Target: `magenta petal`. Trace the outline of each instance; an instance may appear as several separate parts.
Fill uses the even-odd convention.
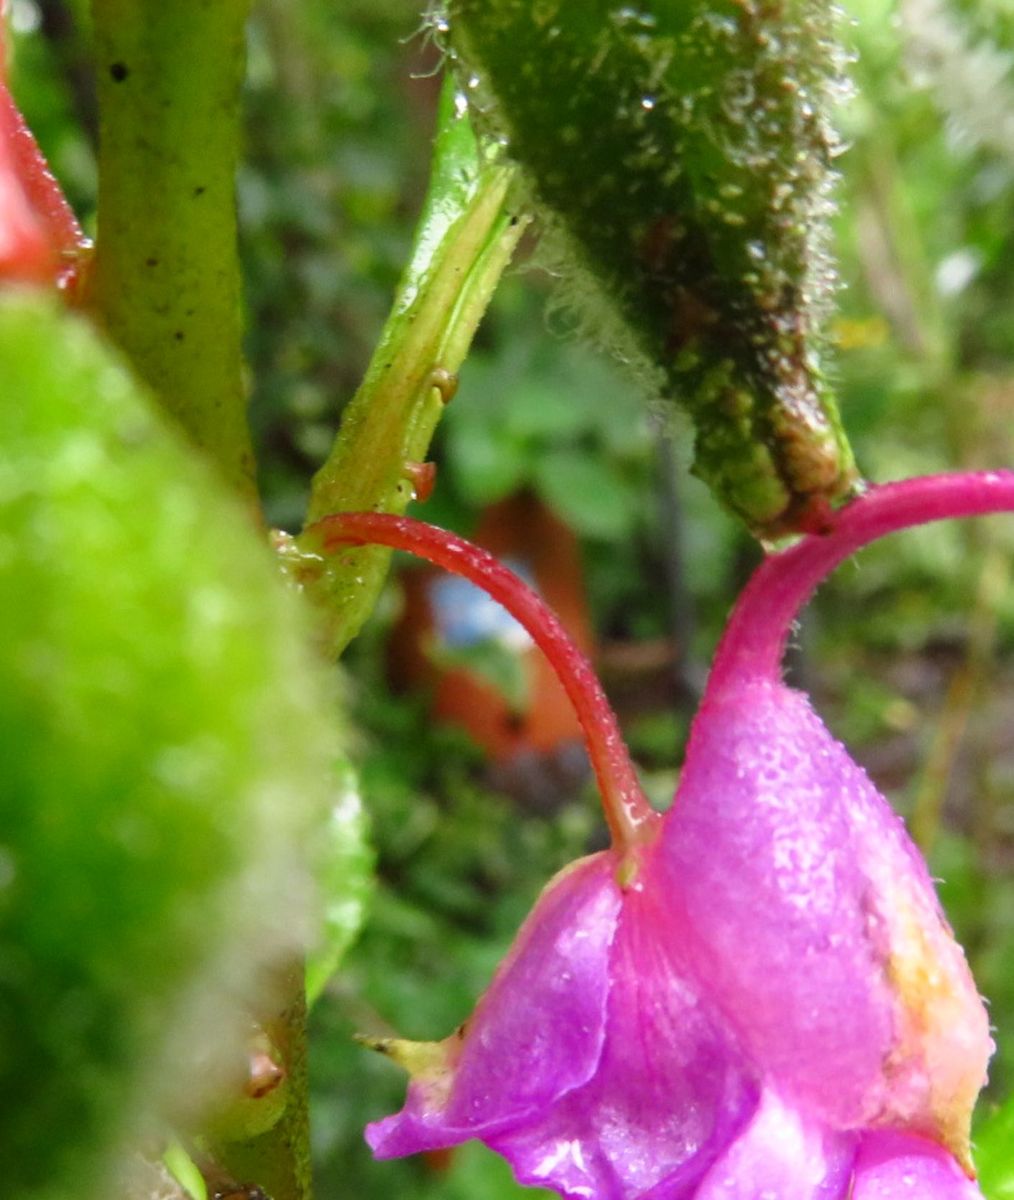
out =
[[[929,1131],[958,1155],[967,1153],[968,1118],[991,1052],[986,1015],[963,956],[941,914],[925,865],[890,806],[817,717],[804,696],[772,680],[753,678],[705,701],[696,720],[678,795],[664,827],[663,852],[674,909],[687,932],[692,968],[706,991],[734,1025],[756,1067],[832,1128],[887,1124]]]
[[[786,1103],[774,1091],[766,1090],[749,1125],[714,1166],[694,1196],[694,1200],[842,1200],[847,1194],[855,1146],[855,1135],[832,1133]]]
[[[852,1126],[871,1115],[892,1040],[893,999],[870,937],[870,885],[856,843],[872,837],[898,847],[903,836],[897,819],[863,773],[825,729],[802,695],[765,680],[756,680],[704,703],[696,721],[681,782],[663,837],[672,896],[691,937],[693,963],[707,989],[737,1027],[754,1060],[833,1125]]]
[[[565,1196],[613,1200],[634,1200],[651,1195],[670,1200],[692,1196],[699,1180],[751,1115],[758,1089],[740,1071],[741,1052],[716,1025],[711,1010],[683,976],[671,953],[673,930],[667,914],[648,894],[632,889],[624,896],[624,909],[610,967],[612,980],[605,1047],[594,1078],[562,1099],[553,1109],[489,1140],[491,1146],[510,1161],[520,1182],[552,1187]]]
[[[367,1126],[366,1139],[378,1157],[386,1158],[454,1144],[471,1137],[485,1137],[534,1113],[544,1114],[561,1096],[591,1079],[601,1058],[610,981],[608,961],[623,898],[613,879],[617,859],[607,852],[580,862],[554,878],[544,891],[464,1031],[459,1047],[449,1038],[450,1076],[442,1079],[413,1078],[403,1112]]]
[[[890,1131],[878,1131],[864,1136],[856,1160],[852,1200],[982,1200],[982,1194],[977,1185],[962,1172],[952,1156],[934,1142],[914,1136]]]

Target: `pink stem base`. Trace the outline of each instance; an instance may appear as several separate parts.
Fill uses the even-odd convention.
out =
[[[758,569],[739,598],[717,652],[707,687],[711,695],[750,676],[780,677],[782,659],[793,620],[826,576],[855,551],[887,534],[935,521],[1014,511],[1014,471],[976,473],[955,473],[915,478],[874,487],[832,515],[827,532],[808,535],[789,548],[768,558]]]

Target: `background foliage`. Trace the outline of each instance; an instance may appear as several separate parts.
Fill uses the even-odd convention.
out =
[[[1006,0],[848,0],[858,93],[839,116],[850,150],[840,161],[838,240],[842,279],[834,376],[862,471],[877,481],[949,467],[1010,466],[1014,409],[1014,6]],[[300,519],[309,475],[328,450],[339,410],[357,386],[405,259],[425,180],[440,55],[422,30],[415,0],[260,0],[250,32],[248,152],[239,183],[255,433],[270,521],[286,528]],[[353,747],[372,821],[380,877],[367,927],[316,1011],[313,1056],[316,1154],[321,1196],[507,1197],[517,1192],[503,1165],[474,1146],[439,1158],[374,1165],[361,1139],[361,1121],[396,1108],[404,1085],[392,1066],[351,1043],[353,1031],[441,1037],[466,1015],[541,884],[555,868],[602,837],[589,789],[572,783],[536,800],[516,786],[493,788],[480,752],[459,732],[431,721],[424,696],[393,693],[387,680],[386,631],[398,618],[400,591],[392,583],[375,624],[348,654],[344,683],[358,730]],[[647,405],[613,362],[567,337],[550,302],[553,287],[530,247],[499,291],[438,438],[439,484],[424,516],[468,531],[485,506],[525,488],[537,494],[580,536],[589,602],[607,676],[654,796],[670,795],[694,693],[734,591],[758,552],[684,469],[690,457],[685,427]],[[950,916],[967,949],[1001,1037],[984,1114],[984,1183],[1000,1197],[1004,1135],[988,1131],[991,1109],[1014,1084],[1014,589],[1010,575],[1014,526],[1002,520],[930,528],[873,548],[825,588],[800,630],[793,665],[835,730],[907,816],[930,854]],[[85,63],[85,5],[69,0],[14,0],[19,101],[87,224],[95,205],[94,100]],[[621,651],[636,645],[656,647],[649,665]]]

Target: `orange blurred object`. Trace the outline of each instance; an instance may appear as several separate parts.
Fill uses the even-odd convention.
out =
[[[464,728],[496,763],[505,764],[525,753],[551,754],[567,744],[582,743],[581,730],[569,700],[551,667],[520,628],[481,591],[431,568],[404,573],[405,608],[391,641],[391,670],[395,682],[404,687],[431,689],[433,715]],[[556,612],[578,646],[590,656],[592,642],[578,541],[573,533],[535,495],[523,493],[487,508],[473,539],[527,579]],[[441,667],[440,648],[466,650],[484,640],[497,641],[506,653],[518,655],[527,680],[525,702],[515,709],[500,690],[467,665]]]

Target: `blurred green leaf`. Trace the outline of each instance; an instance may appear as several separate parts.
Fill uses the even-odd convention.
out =
[[[349,765],[342,764],[326,830],[322,832],[323,844],[318,854],[317,883],[324,912],[323,927],[317,944],[308,957],[306,972],[307,1003],[312,1006],[340,964],[344,954],[361,927],[371,892],[373,857],[368,840],[368,824],[358,792],[357,782]]]
[[[531,449],[525,442],[502,432],[498,435],[495,429],[486,421],[466,419],[458,424],[455,434],[455,455],[451,467],[454,483],[466,503],[478,508],[497,502],[522,488],[528,481],[532,457]]]
[[[221,1079],[247,1023],[236,997],[254,1006],[262,999],[266,970],[300,949],[310,887],[307,875],[320,835],[335,756],[335,715],[309,651],[308,621],[250,520],[166,423],[84,321],[58,310],[54,301],[25,294],[0,299],[0,620],[6,648],[0,659],[0,737],[5,749],[5,779],[0,794],[0,1088],[13,1101],[0,1106],[0,1149],[6,1198],[40,1200],[98,1193],[114,1146],[162,1109],[190,1117]]]
[[[471,644],[451,647],[444,644],[436,644],[430,652],[431,659],[443,671],[463,669],[487,683],[502,696],[513,711],[522,713],[529,697],[529,678],[524,655],[496,638],[485,638]]]
[[[629,530],[636,515],[640,500],[637,490],[631,487],[616,473],[605,470],[592,458],[575,450],[561,450],[540,458],[535,469],[535,483],[540,494],[578,533],[605,540],[617,539]]]
[[[975,1138],[975,1160],[979,1175],[979,1182],[986,1200],[1012,1200],[1014,1196],[1014,1097],[1010,1097],[981,1121],[976,1127]]]

